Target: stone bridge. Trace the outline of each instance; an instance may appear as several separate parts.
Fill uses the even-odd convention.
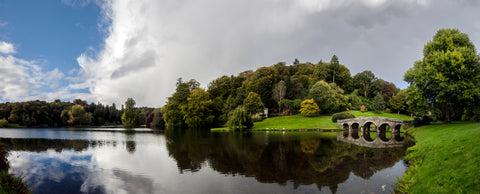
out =
[[[404,129],[408,129],[412,122],[398,119],[387,118],[381,117],[360,117],[358,118],[338,120],[337,123],[344,131],[337,136],[337,140],[349,143],[352,143],[361,146],[378,148],[397,147],[404,146],[406,141],[404,137],[400,132],[400,128],[403,126]],[[388,135],[389,132],[392,135]]]

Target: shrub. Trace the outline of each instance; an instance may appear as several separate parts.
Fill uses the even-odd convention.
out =
[[[336,123],[338,119],[339,120],[351,118],[355,118],[356,117],[352,114],[347,112],[339,112],[341,113],[336,113],[332,115],[332,122]]]
[[[251,117],[253,122],[257,122],[263,120],[263,118],[259,115],[255,115]]]
[[[387,108],[385,110],[386,113],[391,113],[392,112],[391,109]]]
[[[378,114],[385,109],[385,104],[386,104],[384,100],[383,101],[383,97],[379,94],[381,93],[376,93],[378,94],[374,97],[373,102],[370,106],[370,109],[374,111],[374,112]]]
[[[301,104],[301,108],[300,111],[302,115],[309,117],[319,115],[317,114],[321,111],[320,110],[318,106],[315,102],[314,99],[306,99],[308,100],[304,100]]]
[[[364,113],[364,112],[368,112],[368,111],[365,105],[362,105],[359,107],[361,112]]]
[[[416,127],[424,125],[426,125],[431,124],[429,123],[433,120],[429,117],[426,116],[422,117],[418,118],[418,117],[413,120],[413,125]]]
[[[30,191],[28,187],[28,186],[23,180],[21,177],[17,177],[11,174],[10,174],[6,171],[1,171],[0,174],[0,193],[32,193],[31,189]]]
[[[298,99],[293,100],[285,99],[284,99],[279,102],[278,101],[279,109],[280,111],[287,115],[290,113],[294,114],[298,113],[299,109],[301,108],[301,104],[302,100]]]
[[[4,118],[0,120],[0,128],[6,128],[8,125],[8,121]]]

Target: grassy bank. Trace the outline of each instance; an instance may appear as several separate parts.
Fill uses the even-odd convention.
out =
[[[252,130],[289,130],[312,129],[340,129],[336,124],[331,121],[332,115],[325,115],[314,117],[305,117],[301,115],[293,115],[291,116],[282,116],[278,117],[268,118],[262,121],[255,122]],[[372,112],[361,113],[360,111],[347,111],[357,117],[384,117],[401,119],[408,120],[414,119],[405,115],[400,115],[388,113],[383,112],[379,114]],[[228,130],[228,126],[224,128],[215,128],[211,129],[212,131],[219,130]]]
[[[452,124],[435,124],[414,128],[409,132],[414,135],[416,141],[416,145],[408,149],[405,159],[410,165],[408,170],[398,184],[397,189],[400,193],[476,193],[480,192],[480,140],[480,123],[454,123]]]

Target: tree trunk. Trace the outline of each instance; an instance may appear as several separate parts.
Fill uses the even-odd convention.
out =
[[[450,104],[447,103],[445,109],[445,122],[449,124],[451,123],[450,108]]]
[[[333,73],[333,83],[335,83],[335,70]]]

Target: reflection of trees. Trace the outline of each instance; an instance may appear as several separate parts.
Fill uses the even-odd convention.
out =
[[[126,136],[126,149],[129,153],[133,154],[136,150],[136,143],[134,139],[135,134],[133,133],[127,133]]]
[[[197,171],[201,168],[203,163],[208,162],[212,168],[221,173],[228,174],[238,174],[255,177],[259,182],[286,184],[287,181],[292,181],[296,187],[303,185],[316,184],[320,190],[324,186],[329,187],[333,193],[337,190],[337,185],[347,180],[351,172],[358,176],[367,179],[371,177],[376,171],[393,166],[405,153],[405,148],[375,149],[356,146],[337,142],[335,139],[330,139],[303,137],[290,138],[285,141],[278,137],[252,133],[218,133],[206,134],[202,132],[184,131],[166,131],[168,153],[177,161],[178,168],[182,172],[186,170]]]
[[[0,138],[0,145],[4,147],[5,149],[10,151],[15,150],[27,151],[34,152],[41,152],[46,151],[49,149],[53,149],[57,152],[60,152],[65,149],[72,149],[76,151],[81,151],[85,150],[90,147],[91,148],[101,147],[106,146],[110,146],[116,147],[116,141],[100,141],[74,140],[52,139],[34,139],[28,138],[30,139],[12,138]]]

